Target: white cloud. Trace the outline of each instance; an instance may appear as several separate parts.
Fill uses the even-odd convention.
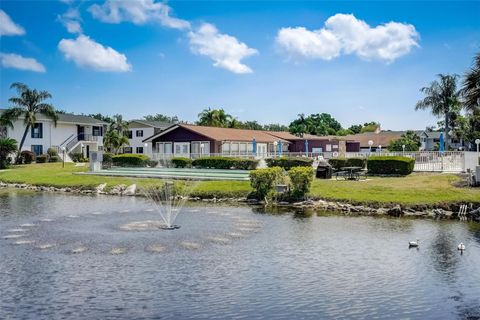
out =
[[[92,13],[93,17],[98,19],[103,22],[110,23],[120,23],[126,21],[139,25],[145,24],[149,22],[157,22],[166,27],[177,29],[190,29],[190,24],[188,21],[177,18],[170,17],[171,9],[166,3],[155,2],[155,0],[106,0],[104,4],[100,5],[96,4],[90,6],[88,10]]]
[[[250,48],[244,43],[238,41],[235,37],[228,35],[219,33],[215,26],[204,22],[197,31],[192,31],[188,33],[188,35],[192,52],[209,57],[214,61],[214,66],[226,69],[234,73],[243,74],[252,72],[251,68],[246,65],[241,63],[241,60],[250,56],[258,53],[257,49]]]
[[[58,16],[58,20],[64,25],[69,33],[77,34],[78,33],[82,33],[81,20],[80,14],[77,8],[70,8],[63,14]]]
[[[318,58],[329,60],[343,54],[354,54],[366,60],[377,59],[391,62],[398,58],[410,52],[413,48],[418,46],[417,42],[419,35],[413,25],[395,22],[391,22],[373,27],[369,26],[365,21],[357,19],[353,14],[337,14],[327,19],[325,23],[325,27],[317,30],[310,31],[303,27],[289,28],[283,28],[279,30],[276,40],[277,44],[282,48],[290,55],[302,56],[308,58]]]
[[[25,34],[25,30],[19,25],[14,23],[11,19],[4,11],[0,9],[0,36],[8,36],[23,35]]]
[[[15,54],[11,53],[0,53],[0,64],[5,68],[12,68],[22,70],[38,72],[45,72],[46,70],[44,66],[33,58],[27,58],[20,55]]]
[[[67,60],[71,60],[80,66],[91,68],[95,70],[109,72],[126,72],[131,70],[131,65],[129,64],[125,55],[118,52],[110,47],[106,47],[98,43],[84,35],[80,35],[75,39],[62,39],[58,45],[59,50],[62,52]]]

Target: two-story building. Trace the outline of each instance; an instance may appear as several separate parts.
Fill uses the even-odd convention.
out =
[[[144,139],[160,132],[173,125],[170,123],[159,122],[157,121],[139,120],[135,120],[130,120],[128,126],[128,130],[126,133],[129,140],[129,146],[123,148],[123,152],[125,153],[142,154],[151,155],[152,151],[148,144],[143,141]]]

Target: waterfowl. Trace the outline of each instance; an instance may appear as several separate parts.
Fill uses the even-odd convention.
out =
[[[409,243],[409,247],[418,247],[419,245],[419,241],[418,239],[415,241],[410,241]]]
[[[458,250],[462,251],[466,249],[465,245],[464,245],[462,241],[457,247]]]

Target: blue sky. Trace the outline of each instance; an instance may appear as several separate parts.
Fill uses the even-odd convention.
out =
[[[52,102],[57,108],[74,112],[114,114],[121,113],[128,119],[156,113],[179,116],[183,120],[194,121],[201,109],[222,107],[240,120],[256,120],[262,123],[289,123],[300,113],[330,113],[345,126],[368,121],[379,121],[384,129],[420,129],[437,121],[426,112],[414,112],[415,102],[421,98],[419,88],[430,83],[438,73],[462,73],[470,66],[474,53],[480,51],[480,2],[451,1],[395,2],[331,1],[327,2],[183,1],[157,2],[153,0],[104,2],[80,1],[1,1],[0,5],[0,103],[2,107],[8,106],[8,99],[15,93],[8,88],[12,82],[23,82],[34,88],[49,90],[53,95]]]

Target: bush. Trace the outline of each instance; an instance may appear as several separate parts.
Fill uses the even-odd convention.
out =
[[[204,157],[193,160],[192,166],[200,168],[230,169],[251,170],[256,168],[258,164],[258,160],[236,158],[228,157]]]
[[[44,154],[36,156],[36,163],[46,163],[48,159],[48,155],[47,154]]]
[[[52,157],[56,157],[54,156],[58,157],[58,154],[56,149],[51,147],[49,148],[48,148],[47,152],[48,156]]]
[[[307,167],[312,166],[313,162],[313,159],[300,157],[279,157],[272,159],[274,158],[266,159],[266,160],[268,167],[279,167],[283,168],[288,171],[289,170],[294,167],[300,167],[298,166]]]
[[[49,161],[50,162],[59,162],[60,160],[61,159],[57,156],[50,156]]]
[[[155,160],[147,160],[146,163],[147,166],[153,168],[157,167],[157,166],[159,163],[159,161]]]
[[[28,151],[26,150],[21,152],[21,159],[20,157],[21,163],[28,164],[29,164],[35,161],[36,160],[36,156],[34,152]]]
[[[116,155],[112,157],[113,165],[117,166],[126,167],[144,167],[147,165],[147,161],[151,159],[147,156],[138,154],[123,154],[119,155]]]
[[[368,159],[368,169],[369,173],[373,174],[392,175],[407,175],[413,172],[415,161],[414,159],[406,157],[394,156],[373,156]]]
[[[310,189],[314,176],[314,171],[312,167],[294,167],[288,171],[288,175],[290,179],[292,187],[292,194],[294,198],[304,198],[306,194],[310,191]]]
[[[332,158],[328,160],[328,162],[332,167],[335,171],[339,171],[343,167],[358,167],[365,168],[367,160],[363,158]]]
[[[111,153],[104,153],[103,156],[103,163],[111,163],[113,162],[112,157],[115,156]]]
[[[71,158],[73,162],[85,162],[86,160],[83,155],[82,153],[72,153],[70,154],[70,158]]]
[[[258,199],[263,199],[267,196],[274,190],[275,184],[281,182],[283,177],[283,169],[279,167],[272,167],[268,168],[253,170],[250,173],[250,184],[254,190],[255,194]]]
[[[172,163],[175,168],[187,168],[192,166],[192,160],[188,158],[184,157],[175,157],[171,159]]]

